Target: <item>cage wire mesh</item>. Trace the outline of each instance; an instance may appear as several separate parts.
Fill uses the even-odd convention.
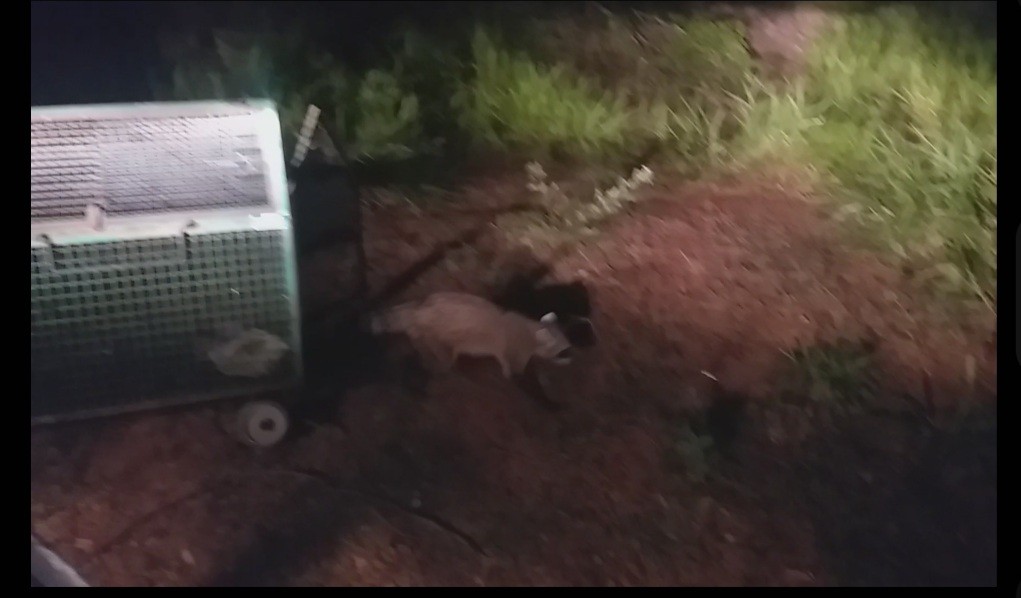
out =
[[[291,387],[301,382],[301,338],[294,247],[278,117],[268,102],[219,102],[32,108],[31,390],[33,423]],[[203,348],[221,331],[259,329],[284,340],[290,350],[272,372],[260,377],[231,377],[215,366]],[[98,207],[105,217],[99,224],[87,218],[90,207]]]

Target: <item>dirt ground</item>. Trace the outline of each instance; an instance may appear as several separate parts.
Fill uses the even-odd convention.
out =
[[[475,230],[474,240],[450,250],[399,294],[410,298],[435,289],[462,289],[491,295],[510,274],[536,262],[550,266],[549,281],[582,281],[589,290],[598,342],[569,366],[549,371],[562,410],[550,411],[501,378],[494,365],[480,360],[432,380],[425,397],[378,378],[326,397],[327,416],[270,451],[244,448],[223,431],[233,405],[215,405],[32,430],[32,522],[37,535],[95,585],[724,585],[994,585],[996,573],[996,316],[985,311],[937,308],[905,273],[839,240],[844,232],[811,197],[773,184],[660,184],[629,214],[618,217],[604,233],[560,250],[527,245],[512,216],[496,215],[521,198],[522,177],[481,179],[461,192],[472,197],[427,210],[377,205],[367,213],[366,237],[371,289],[379,289],[443,245]],[[882,404],[862,414],[831,417],[782,395],[789,350],[840,338],[874,339],[882,369]],[[733,404],[730,450],[709,460],[709,478],[695,480],[677,450],[682,425],[721,404]]]

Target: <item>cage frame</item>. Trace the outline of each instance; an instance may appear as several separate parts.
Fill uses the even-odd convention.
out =
[[[290,375],[275,381],[236,382],[229,387],[209,390],[171,391],[153,396],[141,396],[132,402],[111,406],[84,406],[80,409],[54,414],[31,415],[32,426],[85,419],[90,419],[190,404],[232,399],[293,389],[304,383],[301,312],[296,250],[279,116],[274,102],[262,98],[237,101],[161,102],[71,105],[32,107],[32,122],[92,119],[96,120],[198,117],[214,114],[243,115],[255,119],[267,205],[173,210],[150,214],[117,215],[106,218],[100,230],[82,217],[33,218],[31,225],[31,251],[47,251],[52,261],[52,247],[79,246],[127,241],[175,238],[186,242],[188,236],[251,231],[277,231],[282,239],[281,262],[288,309]]]

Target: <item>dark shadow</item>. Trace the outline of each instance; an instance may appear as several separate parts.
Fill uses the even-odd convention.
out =
[[[423,525],[439,528],[433,533],[449,535],[449,541],[464,543],[466,549],[484,555],[485,549],[469,535],[439,515],[444,505],[431,502],[422,505],[411,501],[415,493],[434,488],[453,489],[470,488],[475,478],[471,458],[447,438],[421,434],[393,434],[376,453],[360,462],[358,475],[333,475],[317,470],[284,469],[253,472],[253,476],[275,477],[294,489],[274,509],[271,519],[255,523],[255,539],[202,584],[217,587],[281,586],[294,583],[295,578],[340,544],[346,535],[367,524],[382,522],[391,525],[394,518],[410,518]],[[433,467],[433,463],[442,463],[443,467]]]
[[[452,252],[475,243],[484,235],[493,219],[501,215],[534,210],[531,204],[519,204],[497,209],[469,211],[479,219],[478,223],[436,247],[394,277],[375,293],[367,293],[365,273],[366,263],[363,239],[362,209],[357,189],[343,167],[327,165],[320,160],[309,160],[318,154],[312,151],[295,177],[297,185],[294,201],[296,235],[301,260],[326,253],[354,254],[355,260],[347,260],[357,271],[346,280],[353,280],[356,287],[340,299],[314,309],[302,309],[302,329],[305,383],[299,398],[289,407],[296,424],[291,436],[300,436],[311,431],[310,423],[334,421],[337,404],[345,391],[365,383],[398,377],[405,388],[419,394],[425,383],[421,364],[408,356],[408,351],[394,346],[394,339],[376,337],[368,332],[365,315],[389,303],[442,261]],[[308,288],[313,281],[302,280],[302,288]],[[317,210],[322,210],[322,217],[316,217]]]
[[[592,310],[591,292],[582,281],[558,282],[542,282],[552,271],[550,264],[539,261],[528,251],[521,248],[516,251],[520,268],[499,288],[494,290],[492,301],[501,307],[536,320],[551,312],[556,315],[564,332],[573,345],[580,347],[590,347],[596,344],[596,333],[590,321]]]
[[[921,417],[858,416],[838,422],[835,432],[818,438],[804,447],[798,485],[804,494],[815,529],[818,550],[837,584],[855,586],[995,586],[997,567],[996,421],[995,410],[968,418],[951,427],[936,429]],[[905,446],[911,454],[905,459],[897,445]]]
[[[305,373],[305,383],[299,399],[291,409],[295,420],[317,422],[330,421],[334,418],[337,405],[345,391],[365,383],[388,378],[392,373],[392,339],[373,336],[367,328],[364,316],[377,306],[381,305],[414,283],[417,278],[441,262],[449,252],[475,241],[485,232],[486,225],[482,223],[435,249],[396,277],[379,292],[370,297],[363,295],[354,300],[344,299],[310,313],[303,314],[303,349]],[[295,431],[298,435],[310,431],[308,425],[299,425]]]
[[[394,278],[382,289],[360,305],[349,307],[345,317],[323,310],[306,318],[305,363],[307,385],[301,404],[295,407],[298,418],[311,417],[315,419],[329,416],[331,406],[344,389],[374,380],[384,380],[399,376],[407,376],[399,381],[409,390],[422,390],[424,372],[420,362],[410,357],[407,348],[393,347],[399,340],[392,337],[377,337],[369,333],[364,324],[363,314],[387,303],[414,283],[423,274],[438,264],[452,251],[475,242],[486,230],[486,224],[473,228],[437,248]],[[537,320],[548,312],[556,313],[567,336],[575,346],[588,347],[595,344],[595,333],[587,318],[591,313],[590,295],[582,282],[538,285],[532,275],[515,277],[507,287],[495,300],[497,304]],[[524,385],[532,394],[538,387],[529,374]]]
[[[573,345],[580,347],[592,347],[596,342],[596,333],[589,320],[592,311],[591,306],[590,292],[582,282],[557,283],[539,284],[534,275],[519,275],[512,278],[505,288],[494,297],[494,302],[507,310],[516,312],[536,320],[549,313],[555,313],[563,331]]]
[[[508,310],[518,312],[536,320],[548,313],[555,313],[559,318],[574,317],[588,318],[591,314],[591,302],[589,292],[583,283],[579,281],[564,283],[540,284],[534,275],[515,275],[502,291],[498,292],[493,301]]]
[[[317,252],[327,250],[341,244],[351,245],[356,250],[362,247],[362,209],[358,189],[347,167],[326,163],[316,151],[311,151],[301,167],[290,175],[295,187],[290,198],[292,216],[295,233],[295,243],[299,259],[304,259]],[[361,254],[358,266],[364,270],[364,256]]]
[[[308,564],[310,559],[321,554],[354,526],[367,519],[369,509],[363,501],[346,496],[341,500],[316,480],[306,480],[299,485],[290,498],[276,509],[276,517],[269,521],[261,522],[252,542],[228,565],[205,584],[214,587],[234,587],[277,586],[289,583],[289,576]]]
[[[727,389],[718,383],[714,385],[712,399],[709,405],[702,414],[702,422],[705,432],[712,438],[714,447],[724,459],[732,459],[737,457],[736,446],[742,435],[746,433],[749,423],[748,411],[749,399],[745,396]]]
[[[315,329],[321,329],[330,322],[343,321],[384,305],[412,285],[424,274],[439,264],[452,252],[474,243],[483,236],[492,219],[498,216],[511,213],[534,210],[532,205],[520,205],[497,210],[481,210],[475,213],[485,218],[479,224],[464,231],[452,239],[434,248],[423,257],[395,276],[378,291],[354,304],[344,302],[331,304],[304,315],[303,319],[314,326],[309,330],[315,335]]]

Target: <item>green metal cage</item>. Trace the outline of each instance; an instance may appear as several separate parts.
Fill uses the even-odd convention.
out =
[[[278,115],[270,101],[133,104],[32,108],[31,353],[33,424],[293,388],[302,378],[300,315],[293,235]],[[262,376],[242,377],[224,375],[202,349],[223,330],[264,330],[287,344],[288,352],[276,368]]]

